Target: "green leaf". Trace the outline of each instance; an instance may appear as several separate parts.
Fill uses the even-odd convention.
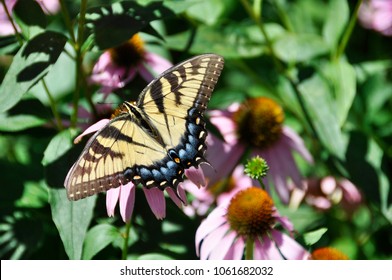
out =
[[[239,58],[256,57],[266,52],[265,40],[259,28],[255,25],[237,24],[230,24],[224,27],[220,28],[205,26],[204,25],[197,28],[194,38],[192,38],[192,32],[188,31],[169,36],[166,39],[166,46],[169,48],[181,51],[185,50],[191,39],[193,41],[188,52],[195,54],[212,52],[210,53],[217,53],[227,58]],[[267,33],[271,34],[272,39],[283,33],[283,28],[276,24],[266,24]]]
[[[44,156],[42,160],[42,165],[46,166],[55,161],[63,155],[67,153],[72,147],[73,146],[72,142],[73,136],[73,131],[69,130],[65,130],[60,132],[50,141],[44,153]]]
[[[336,48],[339,42],[341,36],[346,26],[349,19],[349,8],[348,4],[346,0],[331,0],[329,3],[326,20],[323,27],[322,33],[325,40],[333,51]]]
[[[157,253],[149,253],[147,254],[141,255],[136,259],[141,260],[173,260],[173,258],[169,256],[163,254]]]
[[[132,1],[123,1],[104,6],[89,9],[86,14],[86,26],[92,29],[95,36],[95,42],[100,49],[105,49],[120,45],[132,37],[136,33],[144,29],[149,27],[150,22],[156,20],[174,16],[174,14],[171,10],[164,6],[162,2],[152,2],[145,6],[142,6],[136,2]]]
[[[327,228],[322,228],[309,232],[305,233],[303,236],[304,241],[307,246],[311,246],[318,242],[321,238],[328,230]]]
[[[324,74],[331,84],[331,89],[333,87],[336,106],[336,113],[338,116],[340,126],[342,126],[346,120],[349,111],[353,103],[356,92],[356,74],[354,69],[347,61],[341,60],[326,64],[324,68],[323,67]]]
[[[21,131],[30,128],[40,126],[47,122],[46,120],[32,115],[16,115],[10,116],[6,114],[0,114],[0,131],[12,132]]]
[[[107,224],[99,224],[90,229],[87,234],[84,243],[82,259],[88,260],[92,259],[95,255],[107,246],[120,236],[120,234],[117,228],[111,225]]]
[[[66,42],[66,38],[64,35],[51,31],[46,31],[36,36],[25,44],[23,46],[17,53],[13,59],[13,61],[0,87],[0,112],[4,112],[15,105],[29,89],[48,73],[51,67],[57,60],[63,49]]]
[[[22,28],[22,32],[26,38],[30,38],[35,35],[41,32],[46,28],[47,24],[46,16],[41,7],[36,1],[26,0],[22,1],[17,1],[13,9],[13,12],[16,17],[16,22],[17,20],[18,26]]]
[[[52,218],[58,230],[66,252],[70,259],[81,259],[83,245],[87,230],[93,216],[93,211],[96,201],[97,196],[90,197],[77,201],[70,201],[67,199],[66,190],[63,188],[59,189],[49,189],[49,201],[52,213]]]
[[[310,116],[310,118],[323,145],[333,154],[342,160],[345,152],[345,147],[346,145],[342,134],[340,128],[339,120],[336,114],[336,106],[332,99],[329,89],[324,81],[320,77],[317,73],[314,76],[302,82],[299,86],[299,90],[304,100],[305,106]]]
[[[214,25],[222,18],[226,11],[236,4],[234,1],[230,0],[223,1],[219,0],[211,0],[207,1],[200,1],[196,4],[191,6],[186,12],[188,16],[195,19],[208,25]]]
[[[298,62],[304,62],[310,60],[315,57],[319,56],[328,52],[328,47],[322,38],[316,35],[310,34],[285,34],[275,41],[274,47],[277,57],[284,61],[289,63]]]

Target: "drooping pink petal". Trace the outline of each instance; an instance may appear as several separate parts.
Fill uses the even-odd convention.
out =
[[[227,221],[226,216],[225,218],[226,211],[227,210],[222,207],[217,207],[211,212],[205,220],[201,223],[196,232],[195,240],[196,250],[197,255],[199,255],[199,247],[201,242],[205,237],[223,224]]]
[[[181,201],[178,197],[175,192],[172,188],[166,188],[165,190],[169,195],[169,196],[176,205],[180,208],[182,207],[183,203],[185,204],[183,205],[187,205],[187,199],[185,191],[180,184],[180,185],[177,186],[177,192],[181,199]]]
[[[277,211],[276,210],[276,214],[272,216],[288,231],[291,232],[295,231],[294,230],[294,226],[292,222],[286,217],[282,216],[279,215]]]
[[[117,202],[119,198],[120,192],[120,188],[122,187],[117,187],[119,188],[114,188],[107,191],[106,194],[106,203],[107,213],[109,217],[115,216],[114,215],[114,213]]]
[[[83,137],[88,134],[90,134],[99,130],[106,126],[110,121],[109,119],[103,119],[99,121],[87,128],[84,132],[74,139],[74,143],[76,144],[80,142]]]
[[[262,245],[265,255],[266,259],[271,260],[282,260],[283,258],[278,248],[276,247],[275,243],[271,241],[269,237],[267,235],[263,235],[265,236],[262,236],[262,242],[261,240]]]
[[[228,176],[231,171],[237,165],[239,160],[244,153],[245,147],[241,144],[231,145],[223,142],[216,137],[211,134],[208,134],[207,139],[208,150],[207,151],[206,157],[211,166],[202,166],[205,177],[208,183],[208,185],[212,185],[223,178]]]
[[[223,241],[222,239],[229,230],[229,226],[228,224],[224,224],[219,227],[214,229],[211,233],[204,238],[202,243],[200,247],[200,260],[204,260],[208,259],[210,254],[214,251],[216,247],[220,245]],[[198,254],[198,249],[196,246],[197,256]]]
[[[224,258],[232,246],[235,239],[237,237],[237,233],[233,231],[229,231],[221,240],[214,249],[209,256],[210,261],[211,260],[220,260],[224,259]]]
[[[161,56],[150,52],[146,52],[145,54],[144,61],[138,67],[139,72],[142,77],[148,82],[152,81],[153,79],[166,70],[173,66],[173,64],[169,61]]]
[[[131,182],[129,182],[129,183],[120,187],[121,188],[120,193],[120,200],[119,204],[120,208],[120,213],[124,222],[126,223],[131,219],[134,207],[135,199],[135,185]]]
[[[279,147],[274,148],[276,153],[279,157],[281,165],[281,172],[285,174],[286,177],[291,178],[296,188],[305,189],[300,173],[293,157],[292,152],[286,142],[287,138],[282,135],[282,137],[279,142]]]
[[[230,106],[227,110],[213,110],[209,111],[209,119],[212,124],[217,128],[223,137],[225,142],[230,145],[234,145],[238,143],[237,129],[237,125],[233,119],[233,113],[239,108],[239,104],[235,103]]]
[[[207,183],[206,182],[203,171],[201,168],[190,167],[190,168],[185,170],[185,174],[188,179],[195,184],[198,188],[202,187],[206,187]]]
[[[153,213],[156,217],[157,219],[161,220],[165,218],[166,212],[166,208],[165,199],[164,195],[162,191],[155,187],[151,188],[152,189],[143,188],[147,201]]]
[[[269,165],[269,171],[267,175],[271,179],[270,181],[274,183],[275,189],[283,203],[287,204],[289,201],[289,194],[290,196],[289,188],[285,174],[284,175],[281,169],[279,154],[276,153],[276,149],[273,147],[270,148],[258,153],[267,160],[267,164]]]
[[[271,232],[271,235],[276,244],[279,248],[279,249],[285,258],[291,260],[303,260],[308,259],[309,255],[309,252],[308,252],[298,243],[293,239],[287,235],[279,231],[273,229]]]
[[[361,194],[357,188],[353,183],[346,179],[344,179],[339,181],[339,184],[342,189],[344,194],[343,196],[346,201],[350,203],[355,203],[353,204],[359,203],[362,201],[362,197]]]
[[[286,126],[283,126],[283,130],[282,132],[286,139],[285,139],[287,144],[293,149],[299,153],[302,157],[308,161],[308,162],[313,163],[313,158],[312,156],[305,146],[305,145],[302,139],[295,131],[290,128]]]
[[[265,245],[264,242],[262,243],[259,238],[263,239],[260,237],[256,237],[254,241],[254,246],[253,259],[256,260],[266,260],[268,259],[266,253],[266,252],[268,249],[268,247],[267,246],[263,246]],[[265,247],[267,248],[264,248]]]
[[[226,260],[241,260],[243,256],[244,252],[245,244],[243,237],[239,236],[238,236],[236,240],[233,243],[229,250],[226,254],[224,258]]]

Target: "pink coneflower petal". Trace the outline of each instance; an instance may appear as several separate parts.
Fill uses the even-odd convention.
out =
[[[245,148],[242,144],[230,145],[223,142],[213,135],[209,134],[207,137],[207,143],[208,147],[207,154],[207,160],[210,162],[211,166],[202,166],[204,174],[207,180],[209,185],[215,184],[216,182],[225,177],[234,169],[245,150]]]
[[[203,170],[200,168],[198,168],[192,167],[184,171],[187,178],[199,188],[202,187],[206,187],[207,184],[204,175]]]
[[[203,260],[207,259],[211,253],[216,249],[214,248],[218,246],[222,243],[222,239],[229,230],[229,226],[228,224],[224,224],[217,228],[204,238],[203,242],[200,247],[200,259]]]
[[[103,119],[101,120],[87,128],[84,132],[74,139],[74,142],[75,144],[81,141],[81,140],[85,135],[90,134],[99,130],[104,127],[104,126],[110,122],[110,120],[108,119]]]
[[[287,217],[281,216],[276,212],[275,216],[274,214],[273,216],[287,231],[292,232],[294,231],[294,226],[293,224]]]
[[[340,181],[339,184],[342,189],[344,193],[344,198],[349,202],[353,203],[357,203],[361,202],[362,198],[361,194],[353,183],[346,179],[344,179]]]
[[[271,234],[276,244],[283,255],[286,259],[295,260],[303,260],[308,259],[309,255],[309,253],[301,246],[296,241],[285,234],[278,231],[274,229],[272,229]]]
[[[142,77],[147,81],[151,81],[157,76],[162,73],[166,70],[173,66],[171,62],[164,58],[156,54],[150,52],[146,52],[144,58],[145,62],[141,63],[138,67],[139,72]]]
[[[236,132],[237,128],[236,123],[233,121],[232,116],[233,118],[233,113],[229,111],[213,110],[209,112],[210,120],[210,122],[215,126],[216,126],[219,131],[223,137],[226,143],[232,145],[236,144],[238,142],[238,138]],[[234,104],[237,108],[240,104]],[[232,104],[232,109],[234,108]]]
[[[226,210],[222,207],[217,207],[209,214],[208,218],[203,221],[197,230],[196,233],[195,239],[197,255],[199,255],[199,245],[200,243],[206,236],[226,222],[226,219],[224,215],[226,214]]]
[[[171,188],[166,188],[166,190],[165,190],[169,195],[173,202],[180,208],[182,207],[183,203],[185,204],[183,205],[187,205],[187,199],[185,191],[182,187],[181,185],[178,185],[177,189],[178,196],[176,194],[174,190]],[[181,200],[177,197],[180,196]]]
[[[277,148],[275,149],[276,154],[279,155],[280,161],[282,166],[281,167],[283,171],[282,173],[284,173],[287,177],[291,178],[297,188],[304,189],[304,186],[302,181],[301,176],[290,149],[285,144],[281,144],[279,149]],[[281,141],[286,141],[283,139],[281,139]]]
[[[283,135],[285,135],[285,142],[293,149],[299,153],[302,157],[308,161],[308,162],[313,163],[313,158],[309,151],[307,150],[303,141],[301,137],[295,132],[290,128],[286,126],[283,126]]]
[[[152,211],[156,217],[156,218],[161,220],[166,217],[165,216],[165,212],[166,208],[165,199],[164,195],[162,191],[155,187],[151,188],[152,189],[143,188],[147,201]]]
[[[224,259],[224,258],[230,249],[233,244],[233,242],[235,239],[237,235],[237,233],[233,231],[230,231],[224,236],[214,249],[209,256],[209,259],[214,260],[220,260]]]
[[[258,260],[282,260],[283,258],[280,253],[275,244],[271,241],[267,235],[264,235],[264,236],[256,238],[255,241],[254,251],[253,255],[253,259]]]
[[[135,185],[131,182],[123,186],[121,186],[120,197],[119,205],[120,207],[120,213],[124,222],[126,223],[127,222],[131,219],[134,207],[135,199]]]
[[[244,255],[245,242],[243,238],[242,237],[238,237],[233,243],[229,250],[226,254],[224,258],[226,260],[238,260],[242,259],[243,253]]]
[[[114,213],[117,202],[119,198],[120,192],[120,187],[112,189],[111,189],[107,191],[106,196],[106,203],[107,213],[109,217],[115,216],[114,215]]]

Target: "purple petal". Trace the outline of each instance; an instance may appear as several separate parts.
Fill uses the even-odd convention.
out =
[[[222,238],[229,230],[229,226],[228,224],[224,224],[217,228],[204,238],[204,239],[200,247],[200,260],[204,260],[208,259],[209,256],[212,251],[223,242]],[[196,249],[197,251],[197,246]],[[198,256],[198,251],[197,254]]]
[[[99,121],[87,128],[82,134],[75,138],[74,143],[76,144],[80,142],[83,137],[84,136],[91,133],[95,132],[101,129],[107,125],[110,121],[109,119],[103,119]]]
[[[199,255],[199,247],[201,242],[205,237],[223,224],[227,222],[227,220],[225,216],[226,215],[226,211],[227,210],[222,207],[217,207],[211,212],[205,220],[201,223],[196,232],[195,240],[196,250],[197,255]]]
[[[148,65],[143,65],[145,64],[141,63],[138,68],[140,75],[148,82],[152,81],[155,77],[162,73],[169,68],[173,66],[171,62],[164,58],[156,54],[149,52],[148,51],[145,55],[145,63]]]
[[[165,212],[166,208],[165,199],[164,195],[162,191],[155,187],[151,188],[152,189],[143,188],[147,201],[152,211],[156,217],[157,219],[161,220],[166,217],[165,216]]]
[[[269,247],[265,246],[264,241],[263,243],[258,239],[260,238],[255,238],[254,242],[254,246],[253,259],[256,260],[266,260],[268,259],[266,254],[265,253],[268,248]],[[267,248],[264,248],[265,247]]]
[[[126,223],[131,219],[134,207],[135,199],[135,185],[131,182],[129,182],[129,183],[120,187],[121,188],[120,195],[120,204],[119,202],[120,209],[120,213],[124,222]]]
[[[119,198],[120,192],[120,187],[112,189],[111,189],[106,192],[106,203],[107,213],[109,217],[115,216],[114,215],[114,213],[117,202]]]
[[[232,245],[227,253],[224,258],[226,260],[241,260],[243,256],[244,253],[245,243],[244,239],[240,236],[239,236]]]
[[[263,235],[261,243],[262,242],[265,255],[266,259],[271,260],[282,260],[283,258],[280,252],[276,246],[274,242],[273,243],[267,235]]]
[[[211,260],[223,260],[230,249],[233,245],[233,241],[234,241],[237,235],[237,233],[233,231],[229,231],[221,240],[214,249],[209,256],[210,261]]]
[[[205,167],[204,165],[202,166],[204,174],[209,185],[215,184],[215,183],[228,175],[234,168],[237,164],[244,152],[245,148],[242,144],[231,145],[223,142],[213,135],[209,134],[207,137],[207,143],[208,147],[207,154],[207,159],[211,166]]]
[[[302,139],[295,131],[290,128],[284,125],[283,130],[283,135],[285,135],[287,140],[288,145],[293,149],[297,151],[302,157],[308,161],[308,162],[313,163],[313,158],[305,146],[305,145]]]
[[[191,168],[185,170],[185,174],[189,180],[195,184],[198,188],[202,187],[206,187],[207,184],[204,175],[203,170],[200,168],[191,167]]]
[[[280,232],[276,230],[272,230],[271,233],[273,239],[281,252],[286,259],[293,260],[303,260],[308,259],[309,255],[309,253],[298,243],[293,239],[285,234]]]
[[[180,200],[173,189],[168,187],[164,190],[169,194],[169,196],[176,205],[180,208],[182,208],[182,204],[184,201],[184,205],[187,205],[187,199],[185,191],[180,184],[177,187],[177,192],[180,197],[182,200],[182,201]]]

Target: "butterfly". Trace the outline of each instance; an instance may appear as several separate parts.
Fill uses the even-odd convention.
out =
[[[69,200],[78,200],[132,182],[136,185],[140,184],[147,188],[157,187],[162,191],[168,187],[173,189],[177,195],[177,185],[184,180],[184,171],[192,166],[197,168],[202,162],[206,162],[204,155],[206,148],[205,140],[207,135],[205,126],[204,113],[224,65],[224,60],[221,56],[214,54],[203,54],[189,59],[167,70],[145,87],[135,103],[126,101],[115,110],[114,117],[91,137],[77,160],[68,173],[64,183]]]

